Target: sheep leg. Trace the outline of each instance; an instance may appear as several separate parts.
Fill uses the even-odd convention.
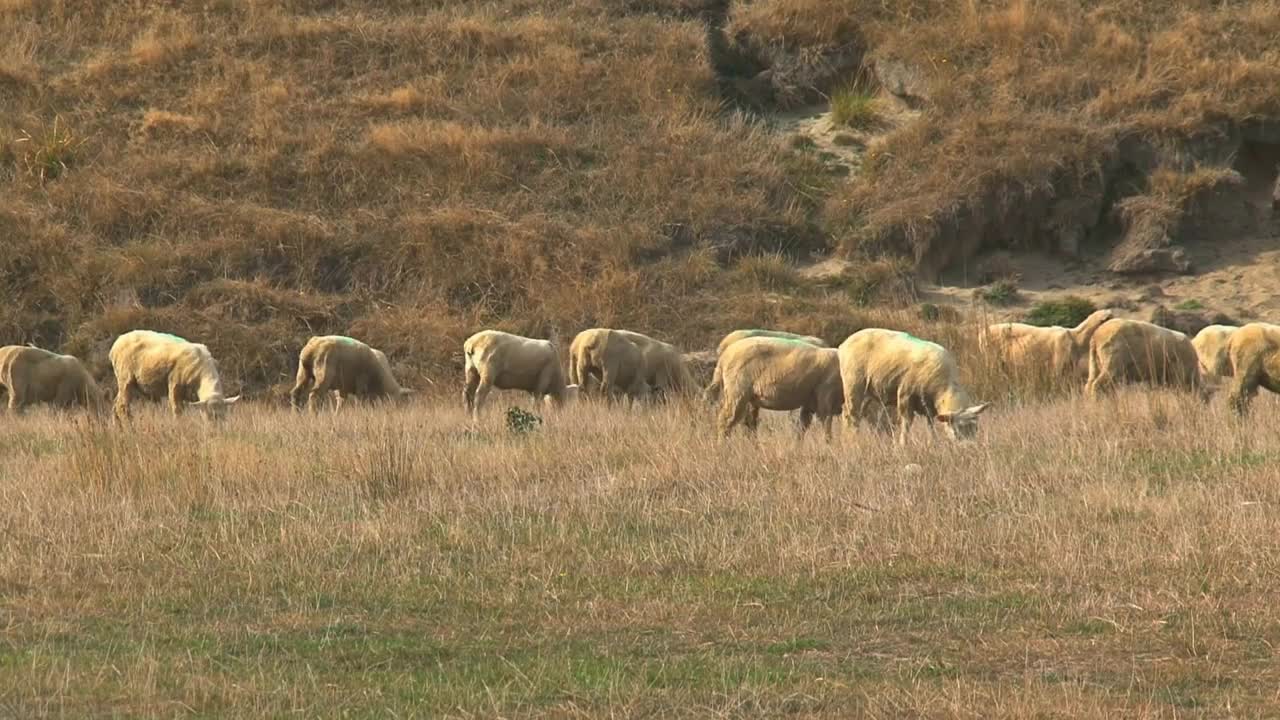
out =
[[[290,402],[291,408],[295,411],[301,411],[302,407],[302,397],[307,388],[311,383],[313,379],[306,363],[300,363],[296,377],[294,386],[290,392]],[[310,407],[310,398],[308,398],[308,406]]]
[[[1261,370],[1255,362],[1246,368],[1237,368],[1236,380],[1228,400],[1230,406],[1238,417],[1247,414],[1250,403],[1257,390],[1260,383]]]
[[[472,407],[472,412],[473,418],[477,419],[488,395],[492,388],[492,383],[488,377],[482,375],[478,385],[474,393],[474,399]]]
[[[464,394],[464,402],[467,413],[472,413],[474,409],[476,391],[481,381],[480,374],[476,368],[468,366],[465,372]]]
[[[181,386],[176,383],[171,383],[168,389],[168,396],[170,408],[173,415],[177,416],[181,413],[183,404]]]
[[[845,385],[844,400],[842,411],[843,424],[851,431],[856,430],[864,399],[864,390],[862,384],[852,379]]]
[[[116,399],[114,405],[114,413],[117,419],[122,422],[127,422],[130,418],[130,409],[133,399],[133,394],[136,387],[134,383],[128,379],[122,379],[118,384],[118,390]]]
[[[746,419],[748,407],[746,399],[735,399],[726,394],[722,394],[722,405],[719,420],[720,430],[723,437],[728,437],[734,427]]]
[[[9,412],[14,415],[22,415],[25,404],[23,394],[19,391],[17,387],[9,388],[8,408]]]
[[[753,437],[757,433],[759,418],[759,406],[749,403],[747,406],[747,412],[744,422],[744,426]]]
[[[900,387],[896,400],[899,422],[899,428],[898,443],[901,447],[906,445],[908,434],[915,415],[911,401],[911,394]]]
[[[814,415],[813,411],[806,409],[802,409],[798,415],[796,424],[797,436],[802,438],[811,425],[813,420]]]
[[[833,441],[833,421],[834,415],[830,413],[821,415],[820,420],[822,424],[826,441],[829,443]]]

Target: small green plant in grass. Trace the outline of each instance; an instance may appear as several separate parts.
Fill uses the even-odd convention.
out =
[[[58,178],[73,164],[79,150],[87,140],[78,137],[61,121],[60,117],[55,117],[53,124],[42,129],[33,134],[25,130],[13,141],[13,147],[10,152],[23,172],[43,183]]]
[[[506,412],[506,425],[509,431],[516,434],[523,434],[531,432],[541,426],[543,422],[541,417],[517,407],[510,407]]]
[[[1189,298],[1180,302],[1174,306],[1174,310],[1187,311],[1193,311],[1202,310],[1206,307],[1197,299],[1193,298]]]
[[[876,100],[873,94],[864,89],[852,87],[836,92],[831,99],[831,110],[832,122],[837,125],[860,129],[868,129],[874,126],[880,118]]]
[[[1073,327],[1077,325],[1097,309],[1091,301],[1077,296],[1068,296],[1059,300],[1045,301],[1036,304],[1027,315],[1025,320],[1028,324],[1045,327],[1052,326]]]
[[[994,283],[977,291],[978,296],[985,302],[992,305],[1003,306],[1011,304],[1017,300],[1019,296],[1017,285],[1013,281],[1001,280]]]

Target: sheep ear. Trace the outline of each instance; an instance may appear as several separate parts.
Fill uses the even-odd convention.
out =
[[[966,414],[970,414],[975,416],[980,414],[993,404],[988,402],[967,408],[963,412]]]

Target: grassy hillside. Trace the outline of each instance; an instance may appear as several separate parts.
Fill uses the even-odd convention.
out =
[[[207,341],[236,382],[255,390],[286,383],[296,350],[310,333],[343,332],[384,348],[414,385],[454,378],[461,339],[482,326],[564,336],[590,325],[626,325],[699,348],[732,326],[773,324],[837,337],[862,323],[850,306],[892,299],[910,264],[930,271],[985,244],[1044,242],[1068,221],[1050,198],[1083,198],[1096,219],[1118,192],[1115,153],[1132,134],[1173,140],[1280,115],[1279,21],[1274,2],[903,2],[627,0],[167,4],[5,0],[0,15],[0,342],[30,342],[87,356],[101,373],[106,342],[124,329],[149,327]],[[771,114],[859,83],[878,94],[879,58],[902,60],[921,115],[868,147],[862,171],[846,176],[769,128]],[[908,258],[864,265],[818,286],[800,281],[791,262],[814,250]]]

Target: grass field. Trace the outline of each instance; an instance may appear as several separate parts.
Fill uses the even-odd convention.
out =
[[[1073,398],[985,414],[978,444],[931,443],[920,426],[904,450],[869,435],[796,441],[785,417],[769,418],[757,441],[715,438],[706,408],[621,410],[582,405],[548,417],[539,431],[513,435],[502,424],[503,397],[477,427],[468,425],[452,397],[394,410],[363,409],[311,418],[251,405],[216,429],[198,419],[143,412],[132,431],[115,431],[41,412],[4,424],[0,454],[0,716],[527,716],[1210,717],[1271,715],[1280,710],[1280,620],[1279,417],[1274,399],[1262,397],[1249,424],[1236,423],[1218,400],[1208,407],[1176,395],[1127,392],[1097,404]]]

